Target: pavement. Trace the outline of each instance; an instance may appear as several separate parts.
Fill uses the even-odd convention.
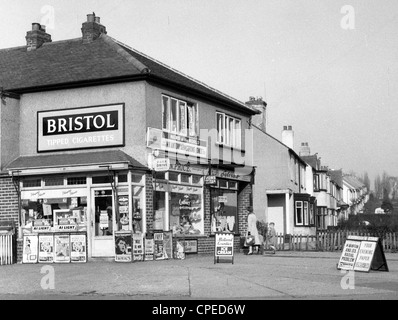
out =
[[[369,299],[394,300],[398,298],[398,253],[385,253],[389,271],[352,272],[340,271],[336,267],[342,252],[320,252],[280,251],[275,254],[255,255],[246,255],[239,252],[235,254],[233,264],[229,259],[215,264],[213,255],[189,255],[183,260],[169,260],[122,263],[107,259],[90,260],[86,263],[78,264],[17,264],[0,266],[0,300],[38,299],[57,300],[113,300],[270,300],[365,300]]]

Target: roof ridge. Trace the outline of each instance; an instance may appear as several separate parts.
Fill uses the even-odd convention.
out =
[[[218,94],[221,95],[226,98],[233,101],[238,104],[239,104],[244,107],[248,108],[254,111],[258,111],[257,110],[238,100],[206,84],[205,83],[185,74],[185,73],[182,72],[170,66],[139,51],[113,38],[109,36],[106,36],[110,38],[114,41],[114,42],[136,53],[141,55],[146,58],[153,61],[166,68],[192,81],[197,83]]]
[[[134,57],[121,48],[120,47],[120,42],[115,39],[103,33],[104,34],[101,34],[100,38],[112,48],[121,56],[127,60],[130,63],[137,69],[138,69],[140,73],[150,73],[150,69],[145,65],[139,61]]]

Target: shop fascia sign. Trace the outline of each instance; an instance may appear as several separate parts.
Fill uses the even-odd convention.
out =
[[[196,138],[184,136],[173,133],[166,132],[159,129],[149,127],[147,131],[147,147],[153,149],[157,149],[175,153],[205,158],[207,157],[207,145],[206,141]]]
[[[37,116],[38,144],[37,151],[42,152],[94,148],[117,146],[124,146],[124,103],[108,105],[46,111],[38,111]]]
[[[162,172],[167,171],[170,169],[170,159],[168,158],[155,158],[153,161],[153,170],[158,172]]]

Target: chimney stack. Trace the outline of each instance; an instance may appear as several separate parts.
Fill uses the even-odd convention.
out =
[[[88,14],[87,17],[87,21],[82,24],[82,29],[81,27],[83,43],[90,43],[99,38],[101,34],[107,34],[106,29],[106,27],[101,24],[100,21],[100,17],[95,16],[95,15],[94,11],[92,14]]]
[[[299,153],[300,156],[308,156],[312,155],[310,153],[310,149],[308,145],[308,142],[303,142],[302,141],[301,146]]]
[[[245,103],[245,104],[250,106],[255,109],[262,112],[253,116],[252,117],[252,124],[256,126],[262,130],[264,132],[266,132],[266,108],[267,104],[266,102],[262,100],[262,97],[258,97],[256,98],[252,96],[250,98],[249,96],[249,101]]]
[[[290,149],[294,150],[294,133],[292,129],[292,126],[288,125],[290,126],[283,126],[282,135],[282,143],[289,147]]]
[[[26,39],[27,47],[27,51],[30,51],[35,50],[41,47],[44,43],[48,42],[52,42],[50,34],[46,33],[45,26],[38,23],[32,23],[32,30],[27,32]]]

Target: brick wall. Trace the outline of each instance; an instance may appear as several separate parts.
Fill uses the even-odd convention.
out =
[[[0,178],[0,221],[8,221],[13,220],[15,223],[15,225],[18,225],[18,196],[11,178]]]
[[[247,231],[247,215],[245,212],[246,207],[252,205],[251,200],[252,187],[251,184],[247,184],[247,185],[243,187],[240,191],[238,195],[238,215],[239,227],[239,231],[241,235],[245,235]]]
[[[153,205],[153,179],[151,174],[146,174],[146,225],[146,229],[147,233],[153,231],[153,218],[154,214]]]

